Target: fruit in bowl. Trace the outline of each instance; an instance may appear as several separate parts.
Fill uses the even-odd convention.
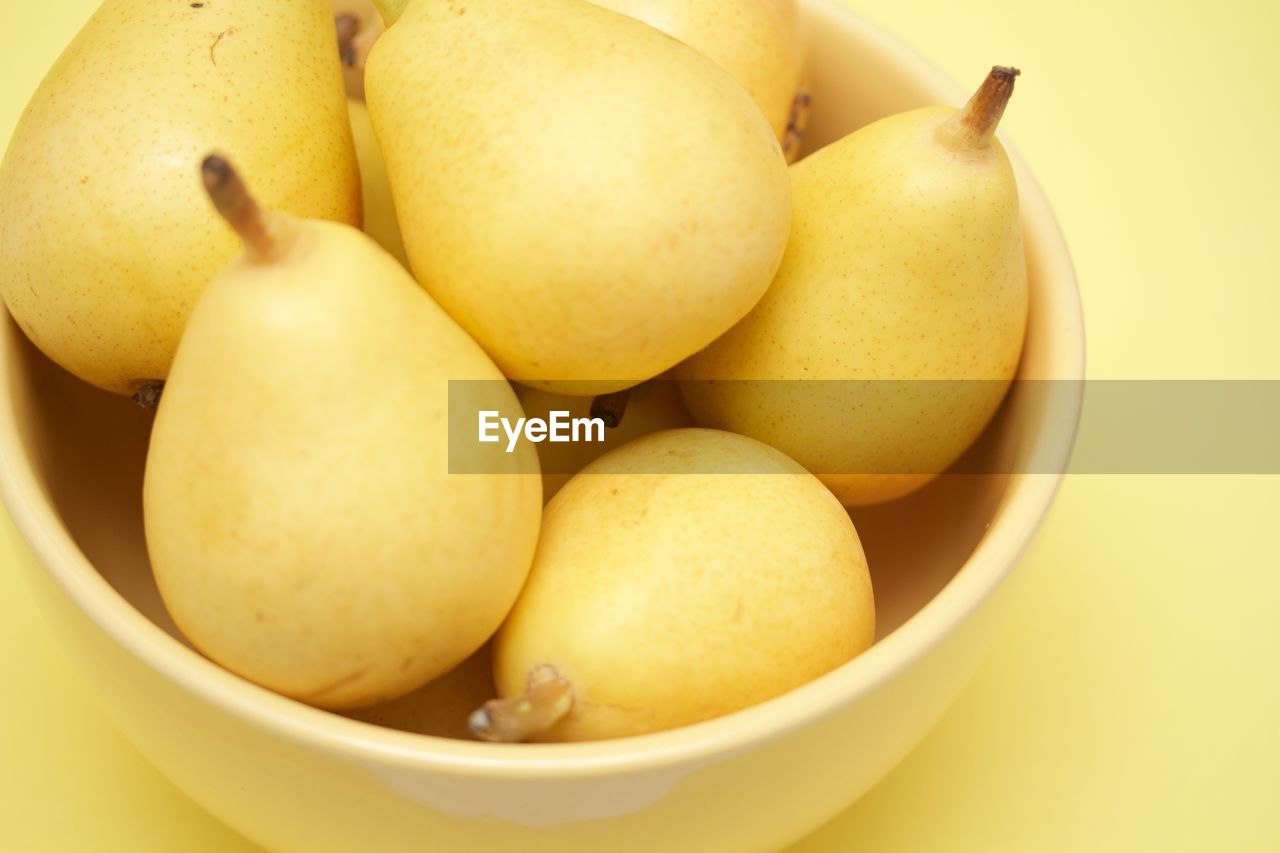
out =
[[[791,215],[789,177],[780,145],[756,104],[729,74],[695,50],[635,19],[579,0],[492,0],[464,7],[435,0],[381,4],[399,13],[371,50],[366,67],[366,101],[383,152],[411,267],[426,290],[482,345],[509,378],[544,390],[596,394],[620,390],[662,373],[713,340],[746,314],[768,287],[782,255]]]
[[[29,549],[24,562],[50,616],[125,733],[179,786],[240,831],[276,850],[414,849],[428,836],[447,849],[774,849],[819,824],[873,783],[923,735],[970,673],[998,611],[996,592],[1050,502],[1058,478],[987,462],[1063,451],[1061,423],[1074,420],[1078,399],[1057,410],[1017,385],[965,459],[978,469],[1013,473],[940,477],[900,500],[850,511],[875,589],[876,643],[851,660],[770,700],[702,722],[636,736],[574,743],[494,745],[438,736],[459,733],[414,710],[412,703],[469,708],[490,689],[472,677],[484,651],[447,676],[393,702],[340,715],[291,700],[228,672],[189,647],[163,605],[147,557],[139,497],[152,416],[50,364],[11,322],[3,327],[6,370],[0,372],[0,479],[13,517]],[[916,57],[849,12],[816,0],[800,6],[813,35],[811,148],[818,149],[883,116],[932,103],[960,105],[966,98]],[[1042,194],[1014,156],[1031,289],[1019,377],[1079,379],[1082,350],[1079,311],[1069,260]]]
[[[685,398],[697,422],[750,435],[785,450],[821,478],[848,506],[876,503],[910,493],[953,464],[990,421],[1015,374],[1022,349],[1027,309],[1027,274],[1016,184],[1010,164],[994,133],[1015,86],[1018,69],[996,67],[962,109],[929,107],[888,116],[821,150],[792,169],[797,216],[780,271],[764,297],[739,324],[677,369]]]
[[[479,711],[472,729],[491,740],[589,740],[640,734],[694,723],[758,703],[822,675],[866,649],[874,635],[874,605],[866,560],[854,526],[834,496],[804,469],[775,449],[743,436],[714,430],[678,429],[647,435],[601,457],[568,482],[547,507],[530,579],[495,641],[495,671],[499,690],[509,698],[492,702]],[[559,682],[560,691],[547,691],[547,680]]]
[[[322,707],[354,707],[397,697],[448,671],[478,649],[499,626],[526,578],[538,532],[542,490],[531,445],[505,457],[505,470],[484,476],[453,476],[447,470],[449,382],[468,379],[489,393],[476,405],[511,410],[519,404],[491,361],[422,291],[400,265],[364,234],[348,225],[296,218],[260,208],[228,161],[212,155],[201,166],[213,205],[245,241],[245,251],[210,283],[195,308],[174,360],[149,441],[143,497],[148,551],[165,606],[188,638],[209,657],[262,685]]]
[[[236,254],[236,243],[203,200],[190,166],[207,147],[230,151],[252,177],[264,202],[296,214],[358,224],[360,217],[359,181],[337,65],[327,53],[333,38],[332,19],[318,4],[292,3],[284,10],[244,1],[161,5],[144,0],[108,0],[98,10],[52,68],[17,126],[0,168],[0,233],[4,233],[0,293],[11,316],[49,357],[83,379],[117,393],[151,395],[166,375],[194,301],[215,272]],[[282,106],[276,93],[280,76],[315,81]]]

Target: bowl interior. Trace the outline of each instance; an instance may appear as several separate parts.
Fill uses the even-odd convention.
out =
[[[27,499],[46,503],[63,527],[52,535],[68,537],[106,581],[128,603],[179,643],[185,643],[162,605],[147,559],[141,513],[141,486],[152,415],[123,398],[96,389],[72,377],[38,352],[6,315],[0,326],[9,390],[5,416],[14,417],[21,448],[40,493]],[[853,516],[867,552],[875,586],[880,638],[900,628],[959,572],[1009,500],[1015,475],[946,475],[914,495],[889,504],[855,511]],[[931,103],[956,101],[964,95],[907,51],[849,13],[819,1],[805,4],[813,30],[813,114],[807,147],[815,149],[882,115]],[[455,672],[401,700],[351,714],[360,719],[407,731],[461,737],[466,713],[492,691],[484,649]],[[1024,374],[1042,375],[1053,360],[1066,358],[1066,375],[1075,379],[1073,332],[1049,321],[1057,301],[1076,299],[1068,268],[1069,294],[1053,293],[1046,283],[1057,260],[1046,247],[1058,237],[1046,210],[1040,221],[1029,224],[1028,257],[1031,271],[1033,304]],[[992,470],[992,460],[1024,451],[1047,415],[1015,389],[1002,411],[961,464],[967,470]]]

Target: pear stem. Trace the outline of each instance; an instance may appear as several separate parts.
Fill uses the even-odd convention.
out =
[[[283,244],[272,228],[268,216],[248,192],[240,176],[226,159],[216,154],[210,154],[202,161],[201,172],[205,189],[216,210],[241,238],[249,255],[259,260],[269,259],[278,254]]]
[[[981,149],[989,147],[1014,89],[1015,80],[1021,73],[1018,68],[995,66],[979,88],[963,108],[939,127],[939,139],[954,149]]]
[[[412,0],[373,0],[374,4],[378,9],[386,26],[389,27],[397,21]]]
[[[804,140],[812,105],[812,97],[810,92],[802,89],[795,93],[789,115],[788,122],[783,142],[783,151],[788,163],[794,162],[798,159]]]
[[[626,411],[632,388],[628,388],[621,391],[596,396],[593,400],[590,407],[590,417],[602,419],[607,428],[615,428],[619,426]]]
[[[525,693],[518,697],[490,700],[468,718],[469,730],[479,739],[491,742],[512,743],[521,742],[550,728],[570,711],[573,701],[571,685],[552,666],[542,665],[531,671],[527,680]]]
[[[353,40],[359,34],[361,27],[361,22],[358,17],[350,13],[345,13],[335,17],[335,27],[340,56],[344,65],[348,67],[354,67],[356,63],[356,55]]]

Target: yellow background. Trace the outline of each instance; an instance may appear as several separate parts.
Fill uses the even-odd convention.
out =
[[[1013,616],[975,679],[931,737],[872,793],[795,849],[794,853],[849,851],[1259,851],[1280,849],[1280,563],[1276,554],[1280,477],[1072,476],[1020,570]],[[1085,0],[1069,3],[926,0],[858,0],[856,8],[896,32],[965,84],[976,84],[991,63],[1017,64],[1025,71],[1004,127],[1041,179],[1067,231],[1083,288],[1093,378],[1280,378],[1280,277],[1276,272],[1280,219],[1280,59],[1275,58],[1280,5],[1268,0],[1216,3],[1144,0]],[[172,788],[114,732],[49,634],[22,581],[5,564],[0,572],[0,850],[236,851],[252,849]],[[0,139],[6,139],[32,89],[92,9],[95,0],[6,1],[0,33]]]

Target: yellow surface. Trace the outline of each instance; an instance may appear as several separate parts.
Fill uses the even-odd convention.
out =
[[[1267,851],[1280,849],[1280,671],[1280,579],[1273,532],[1280,509],[1280,477],[1069,477],[1048,523],[1022,565],[1011,619],[973,683],[925,743],[873,792],[792,851]],[[898,32],[958,78],[974,84],[992,62],[1021,64],[1025,74],[1006,120],[1009,135],[1035,169],[1058,210],[1078,266],[1084,294],[1093,377],[1280,377],[1280,344],[1272,327],[1280,307],[1273,260],[1280,186],[1280,125],[1274,105],[1280,74],[1272,43],[1280,27],[1280,5],[1242,0],[1218,5],[1088,0],[1074,4],[862,0],[858,8]],[[229,851],[253,849],[199,810],[146,765],[114,731],[52,640],[24,584],[10,568],[5,549],[0,586],[0,849],[30,851]],[[7,73],[0,89],[0,138],[5,138],[43,71],[93,7],[93,0],[47,0],[42,4],[7,4],[0,45]]]

